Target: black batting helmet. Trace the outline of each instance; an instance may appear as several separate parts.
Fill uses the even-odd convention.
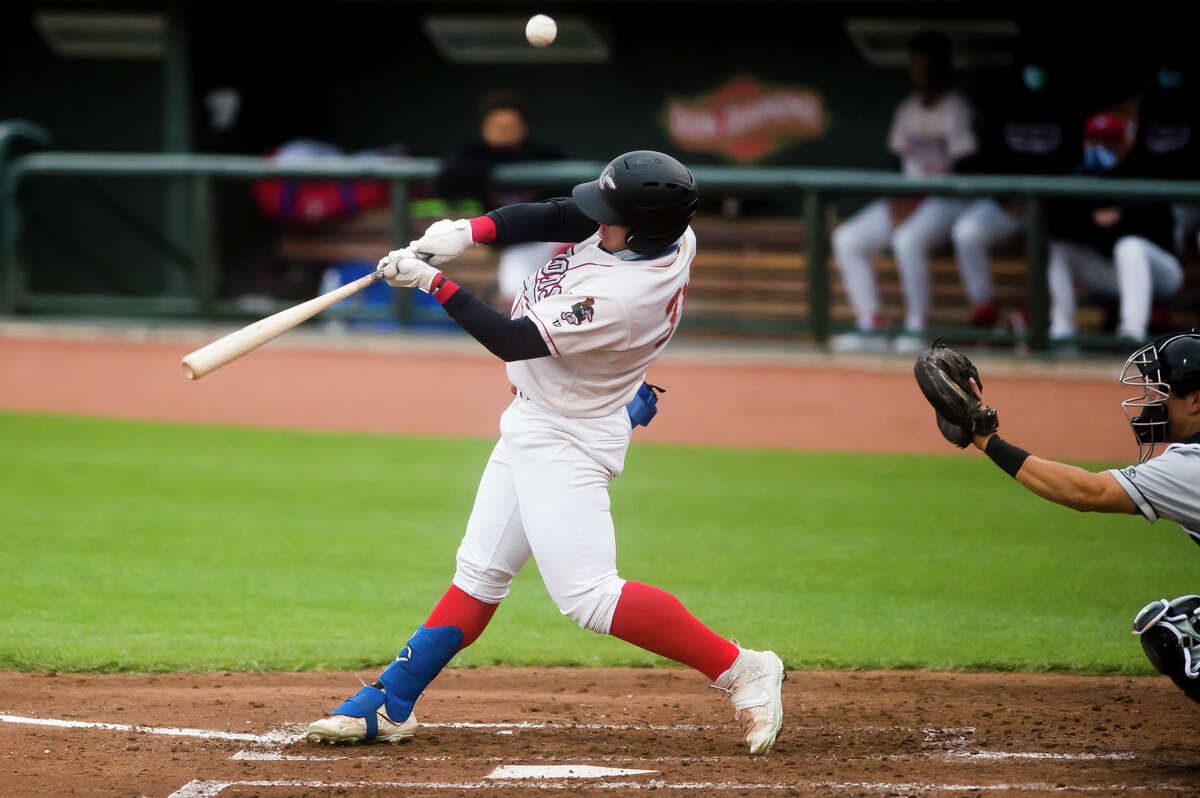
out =
[[[699,195],[695,179],[690,171],[675,158],[660,152],[643,150],[622,154],[607,165],[597,180],[576,185],[571,194],[581,211],[596,222],[627,227],[631,230],[626,239],[626,246],[634,252],[645,255],[655,254],[667,248],[683,234],[696,211]]]
[[[1194,331],[1166,336],[1132,354],[1126,362],[1121,377],[1121,383],[1143,388],[1143,395],[1124,400],[1122,405],[1139,445],[1139,462],[1144,462],[1153,452],[1154,446],[1168,442],[1168,410],[1165,403],[1170,394],[1184,395],[1200,389],[1200,331]]]

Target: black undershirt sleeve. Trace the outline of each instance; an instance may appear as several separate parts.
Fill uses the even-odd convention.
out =
[[[532,242],[558,242],[575,243],[590,237],[598,228],[597,223],[585,215],[571,198],[556,198],[544,202],[512,204],[492,211],[487,214],[496,225],[497,235],[492,244],[501,246]]]
[[[507,362],[545,357],[551,354],[535,323],[528,318],[510,319],[477,298],[464,288],[458,287],[454,294],[444,302],[443,308],[459,325],[493,354]]]

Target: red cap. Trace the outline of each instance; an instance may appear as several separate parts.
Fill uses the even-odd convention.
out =
[[[1091,116],[1086,120],[1084,134],[1085,140],[1118,144],[1127,143],[1131,137],[1132,125],[1128,118],[1112,112],[1101,112]]]

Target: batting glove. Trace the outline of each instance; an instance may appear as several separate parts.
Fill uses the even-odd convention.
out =
[[[416,257],[410,249],[399,249],[391,252],[379,261],[377,268],[389,285],[398,288],[419,288],[428,293],[433,280],[441,272],[424,260]]]
[[[410,243],[409,248],[418,256],[435,266],[440,265],[460,255],[469,247],[474,245],[470,222],[466,218],[456,220],[440,220],[429,226],[421,238]]]

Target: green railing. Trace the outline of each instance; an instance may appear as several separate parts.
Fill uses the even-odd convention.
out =
[[[808,327],[818,341],[824,341],[830,332],[827,209],[830,199],[845,195],[933,194],[959,196],[995,196],[1021,199],[1025,207],[1031,347],[1046,348],[1048,331],[1047,244],[1044,208],[1047,197],[1102,197],[1114,200],[1167,200],[1200,202],[1200,182],[977,175],[914,179],[895,173],[878,171],[739,167],[699,167],[694,170],[702,189],[709,192],[790,194],[803,199],[809,303]],[[432,159],[393,160],[354,158],[320,159],[310,163],[282,165],[255,157],[229,156],[46,152],[22,156],[0,166],[0,315],[27,308],[26,276],[17,251],[21,233],[20,189],[27,181],[45,176],[148,177],[188,181],[192,188],[191,239],[195,269],[193,298],[168,304],[171,312],[213,314],[218,271],[215,256],[211,184],[214,179],[249,179],[271,177],[299,177],[384,180],[392,184],[392,241],[401,246],[411,239],[408,184],[434,176],[438,163]],[[565,162],[511,165],[497,169],[493,178],[502,185],[561,186],[593,178],[603,166],[598,162]]]

